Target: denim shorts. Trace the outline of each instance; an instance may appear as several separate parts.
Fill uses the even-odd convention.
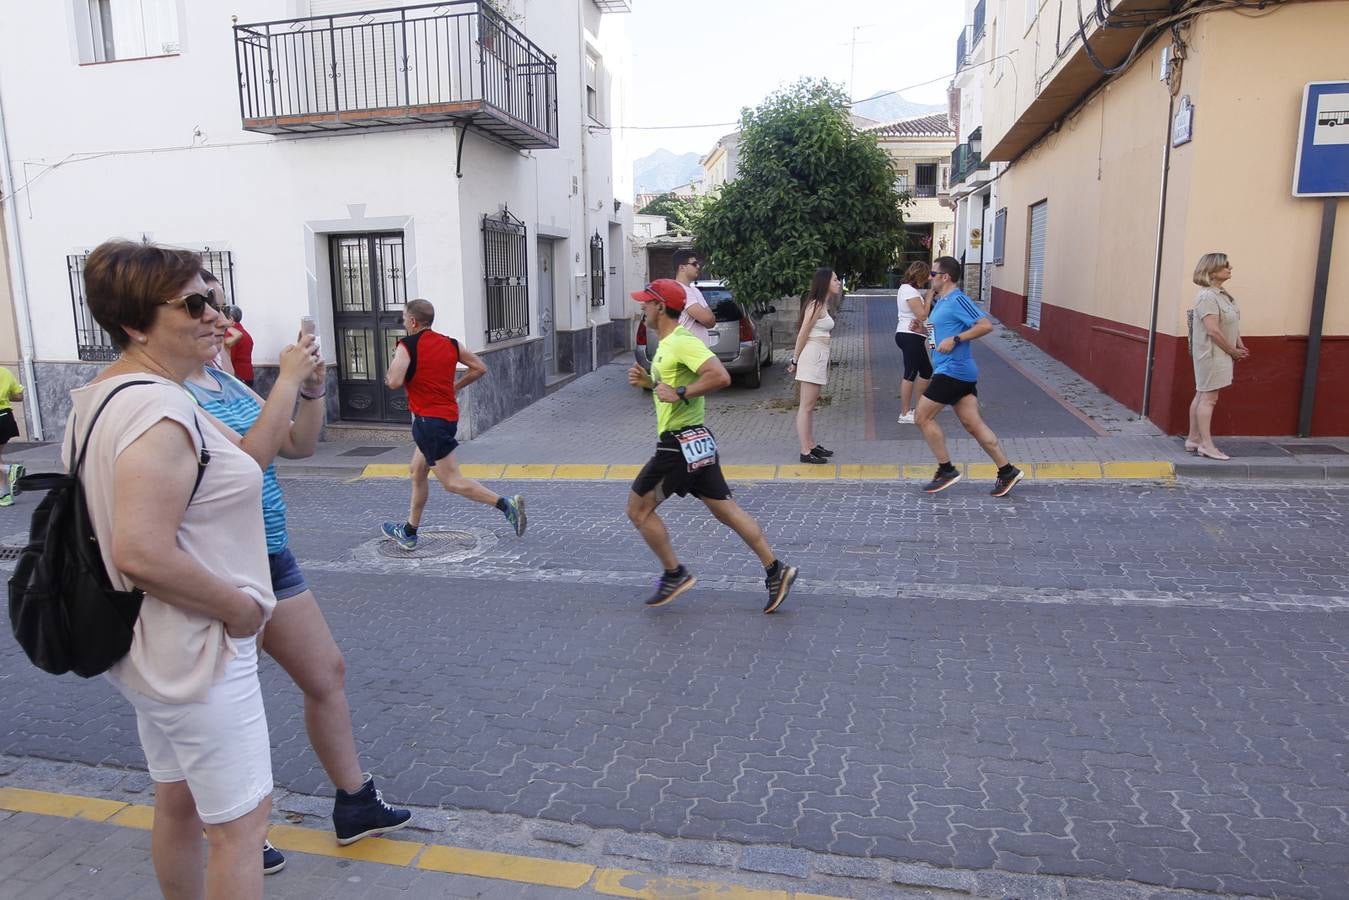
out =
[[[308,590],[307,582],[292,552],[287,548],[273,554],[268,554],[273,592],[278,601],[294,597]]]
[[[412,427],[412,436],[415,444],[429,465],[433,467],[442,459],[450,455],[460,445],[456,438],[458,422],[434,417],[414,416]]]

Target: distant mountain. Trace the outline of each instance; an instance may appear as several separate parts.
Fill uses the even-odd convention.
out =
[[[908,101],[898,94],[882,92],[884,96],[878,95],[854,103],[852,109],[854,114],[882,122],[887,122],[939,112],[946,112],[948,108],[946,104],[925,104]]]
[[[704,173],[699,163],[701,154],[692,152],[677,155],[663,148],[634,161],[634,177],[635,193],[660,193],[702,177]]]

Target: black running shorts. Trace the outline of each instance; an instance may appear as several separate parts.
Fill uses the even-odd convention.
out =
[[[414,416],[412,427],[412,436],[415,444],[430,465],[434,466],[437,462],[451,454],[459,444],[456,438],[458,422],[434,417]]]
[[[661,436],[656,451],[640,472],[632,484],[632,491],[642,497],[656,490],[658,503],[672,495],[686,496],[690,494],[701,499],[718,500],[730,499],[732,493],[724,477],[718,460],[691,473],[676,439],[668,433]]]
[[[960,380],[943,374],[935,374],[924,392],[923,396],[932,401],[948,406],[953,406],[966,396],[973,395],[977,397],[977,382]]]

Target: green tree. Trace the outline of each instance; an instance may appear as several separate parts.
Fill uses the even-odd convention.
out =
[[[664,216],[672,232],[684,234],[696,234],[696,221],[702,213],[704,197],[684,197],[669,193],[660,195],[638,211],[638,214]]]
[[[696,229],[697,245],[718,275],[725,278],[741,303],[751,304],[804,293],[817,266],[830,266],[848,280],[879,280],[903,241],[903,218],[889,158],[873,136],[859,132],[849,120],[844,91],[829,82],[805,79],[768,97],[757,109],[742,111],[739,175],[707,203]]]

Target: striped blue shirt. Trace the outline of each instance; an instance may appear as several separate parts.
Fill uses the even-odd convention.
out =
[[[261,407],[252,391],[240,381],[224,372],[208,367],[205,372],[219,383],[219,389],[204,388],[189,381],[184,384],[200,407],[241,435],[246,434],[259,418]],[[269,464],[263,474],[262,501],[268,554],[276,554],[287,548],[288,542],[285,500],[276,475],[274,464]]]

